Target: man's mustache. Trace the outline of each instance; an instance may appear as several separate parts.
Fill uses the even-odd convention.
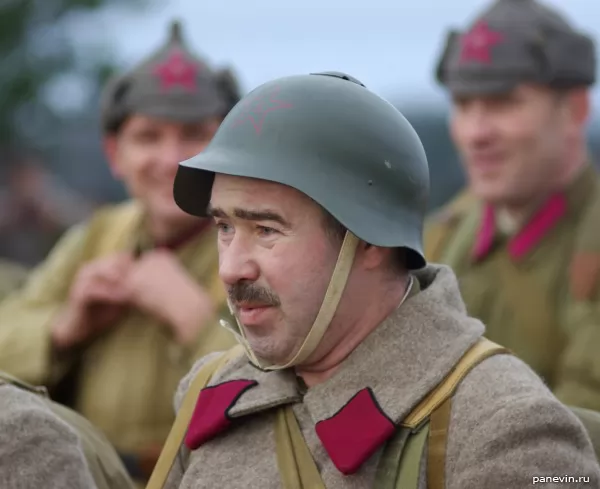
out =
[[[230,300],[234,305],[245,304],[249,304],[255,306],[279,306],[280,304],[279,298],[273,292],[266,288],[260,286],[255,283],[246,281],[241,281],[228,288],[228,295]]]

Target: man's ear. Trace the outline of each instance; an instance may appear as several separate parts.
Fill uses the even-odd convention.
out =
[[[367,270],[372,270],[380,267],[392,258],[390,258],[391,249],[387,248],[378,247],[365,242],[361,241],[357,250],[362,264],[363,268]]]
[[[589,90],[584,88],[575,90],[569,95],[569,103],[571,119],[576,126],[580,127],[585,125],[590,117],[591,103]]]
[[[114,178],[119,179],[119,180],[123,177],[119,164],[119,160],[118,156],[119,146],[118,136],[114,134],[110,134],[103,138],[103,147],[106,157],[108,161],[110,170]]]

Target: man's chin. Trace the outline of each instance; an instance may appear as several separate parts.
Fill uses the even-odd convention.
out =
[[[471,190],[477,198],[487,203],[494,205],[499,205],[504,203],[510,196],[510,192],[505,187],[505,185],[501,185],[496,181],[479,181],[471,185]]]
[[[285,365],[294,356],[286,352],[281,352],[274,348],[264,347],[264,345],[260,345],[252,346],[252,343],[250,343],[252,350],[257,357],[264,362],[275,365]]]
[[[281,365],[287,363],[295,354],[299,346],[295,345],[290,346],[285,340],[275,338],[276,334],[269,327],[268,331],[261,331],[260,334],[255,334],[258,332],[244,327],[246,338],[251,349],[260,359],[276,364]]]

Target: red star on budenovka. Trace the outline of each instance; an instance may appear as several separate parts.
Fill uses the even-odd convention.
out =
[[[293,107],[292,104],[282,101],[277,98],[277,94],[279,91],[279,87],[275,87],[270,93],[252,98],[244,102],[244,107],[241,114],[234,122],[234,126],[238,126],[248,121],[252,124],[257,135],[261,134],[264,122],[268,113],[283,109],[289,109]]]
[[[180,86],[192,92],[196,90],[196,78],[198,71],[198,67],[193,63],[186,59],[184,53],[177,49],[173,49],[170,53],[167,59],[155,67],[154,73],[160,80],[162,89],[167,90],[174,86]]]
[[[489,29],[488,25],[485,21],[480,21],[466,34],[461,38],[461,47],[460,62],[475,61],[485,64],[491,63],[490,48],[502,41],[504,38],[500,33]]]

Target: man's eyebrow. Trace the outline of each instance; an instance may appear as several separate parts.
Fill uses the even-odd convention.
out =
[[[239,208],[233,208],[233,215],[240,219],[251,221],[269,221],[276,222],[285,227],[289,228],[291,227],[290,223],[274,210],[265,209],[263,210],[251,210]],[[215,218],[226,218],[230,216],[222,209],[218,207],[214,207],[209,204],[207,211],[208,216]]]
[[[213,206],[209,203],[207,207],[206,213],[208,217],[219,218],[226,218],[227,214],[220,208],[216,207]]]

